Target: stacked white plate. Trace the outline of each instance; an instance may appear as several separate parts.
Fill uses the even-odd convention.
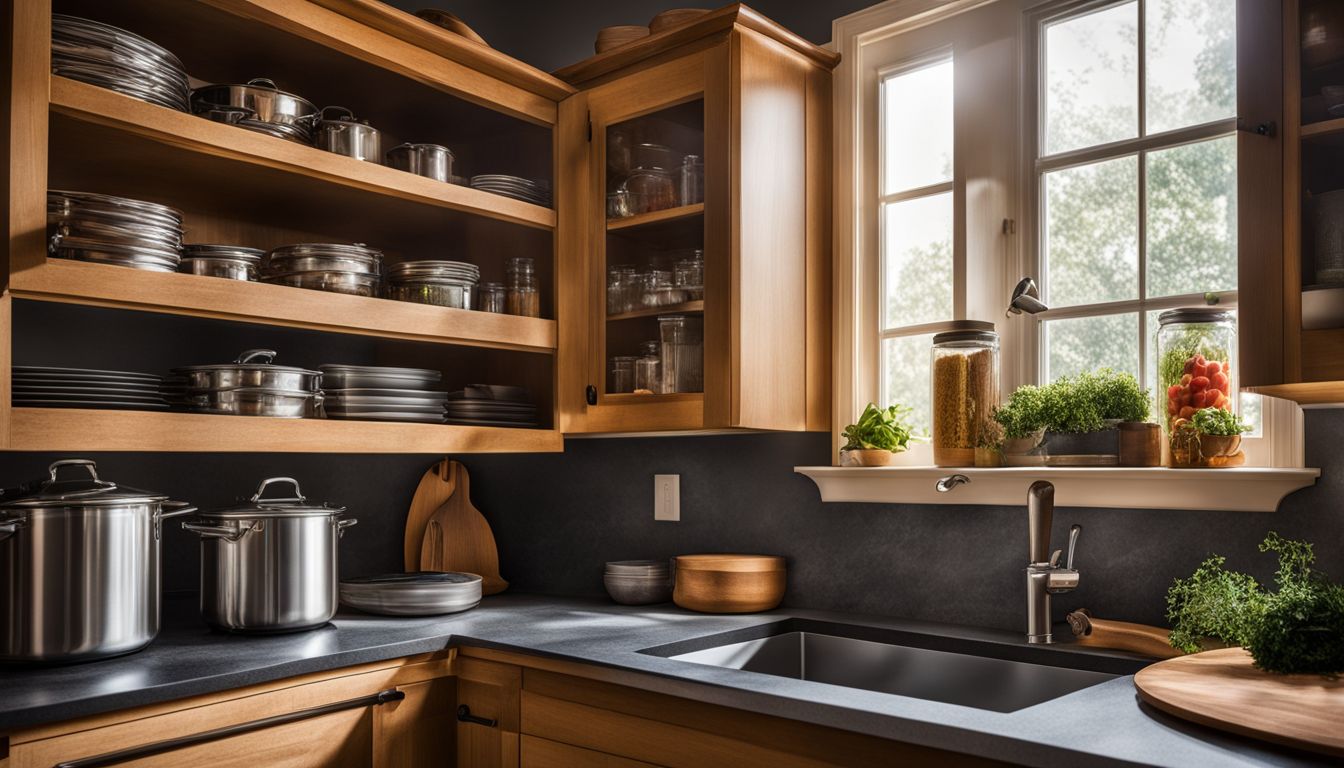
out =
[[[328,419],[334,419],[431,423],[442,423],[447,393],[436,389],[441,377],[441,372],[425,369],[341,365],[329,364],[318,367],[323,372],[324,411]]]
[[[548,182],[501,174],[484,174],[471,177],[470,187],[547,207],[551,206],[551,188]]]
[[[640,605],[661,603],[671,601],[672,593],[670,567],[667,561],[650,560],[608,561],[604,575],[604,584],[609,594],[615,602],[627,605]]]
[[[51,64],[53,74],[103,87],[153,104],[180,111],[189,111],[190,88],[187,74],[178,58],[162,47],[140,36],[119,28],[87,19],[61,14],[53,14]]]
[[[391,574],[342,580],[339,585],[340,602],[348,606],[368,613],[398,616],[422,616],[446,614],[464,611],[476,606],[482,598],[482,579],[479,575],[459,572],[420,572],[414,573]]]
[[[179,268],[183,233],[181,212],[170,207],[150,202],[96,193],[49,190],[47,198],[47,217],[50,253],[55,257],[112,264],[150,271],[173,272]]]
[[[137,410],[167,410],[169,406],[161,391],[162,377],[144,373],[104,370],[33,366],[13,366],[12,404],[19,407],[79,408]]]
[[[478,385],[468,385],[464,390],[447,395],[446,413],[447,423],[474,426],[529,428],[538,426],[536,406],[530,402],[527,390],[520,387],[500,385]]]

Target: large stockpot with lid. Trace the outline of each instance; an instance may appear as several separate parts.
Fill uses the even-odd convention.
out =
[[[344,107],[328,106],[321,109],[314,125],[313,143],[317,147],[326,151],[377,164],[382,164],[381,140],[380,132],[365,120],[357,119],[352,111]],[[327,118],[329,112],[336,114],[334,118]]]
[[[49,465],[49,479],[0,494],[0,633],[0,662],[67,662],[91,660],[135,652],[149,644],[158,633],[160,621],[160,547],[162,519],[196,511],[180,502],[169,501],[166,495],[125,487],[99,478],[93,460],[67,459]],[[63,468],[72,477],[60,479]]]
[[[275,350],[246,350],[233,363],[189,366],[173,369],[173,373],[183,377],[187,402],[194,411],[220,414],[288,418],[314,417],[323,399],[320,372],[294,367],[274,365]]]
[[[206,623],[215,628],[241,633],[275,633],[299,631],[322,626],[334,616],[338,602],[338,543],[344,530],[356,524],[356,519],[341,517],[346,508],[307,502],[294,478],[277,477],[264,480],[247,502],[236,507],[200,514],[182,526],[202,537],[200,614]],[[293,496],[265,498],[268,486],[285,483],[293,487]]]

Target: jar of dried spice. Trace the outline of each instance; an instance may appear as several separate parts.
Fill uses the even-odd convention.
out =
[[[943,467],[974,466],[974,449],[999,400],[999,338],[992,323],[977,321],[958,321],[951,330],[936,334],[933,339],[931,368],[932,388],[932,440],[935,466]]]

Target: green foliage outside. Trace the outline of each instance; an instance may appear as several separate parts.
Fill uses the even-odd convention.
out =
[[[1173,647],[1191,654],[1215,644],[1246,647],[1259,668],[1276,673],[1336,675],[1344,672],[1344,586],[1332,582],[1312,568],[1315,558],[1311,543],[1286,539],[1271,531],[1259,548],[1261,552],[1276,552],[1280,560],[1273,593],[1263,588],[1252,576],[1224,569],[1225,558],[1215,555],[1204,561],[1189,579],[1176,579],[1167,594],[1167,617],[1172,625],[1170,642]]]
[[[911,436],[911,427],[906,420],[910,410],[900,405],[893,405],[886,408],[879,408],[870,403],[861,415],[857,422],[846,427],[841,435],[847,440],[841,450],[877,449],[898,452],[906,450]]]
[[[995,411],[994,418],[1003,427],[1006,438],[1022,438],[1042,429],[1053,432],[1088,433],[1106,428],[1108,420],[1145,421],[1148,417],[1150,405],[1148,393],[1140,387],[1132,374],[1101,368],[1096,371],[1063,378],[1044,386],[1031,385],[1018,388],[1005,404]]]

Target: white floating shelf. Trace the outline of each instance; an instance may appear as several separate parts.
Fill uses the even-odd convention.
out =
[[[794,468],[817,483],[823,502],[862,502],[920,504],[1018,506],[1026,504],[1027,488],[1036,480],[1053,482],[1057,507],[1123,508],[1273,512],[1288,493],[1313,485],[1320,474],[1319,468],[1251,468],[1193,469],[1101,467],[951,468],[925,467],[891,467],[869,468],[817,466]],[[970,481],[941,494],[934,489],[938,479],[953,474],[964,474]]]

